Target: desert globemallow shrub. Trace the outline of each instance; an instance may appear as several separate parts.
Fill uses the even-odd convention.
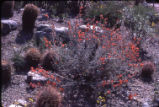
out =
[[[29,48],[26,53],[25,58],[25,62],[26,60],[27,65],[31,67],[31,66],[35,67],[39,64],[41,55],[40,51],[36,48]]]
[[[26,4],[24,8],[24,11],[22,17],[22,27],[23,31],[27,32],[31,32],[32,33],[34,28],[36,19],[40,11],[38,7],[33,4]]]
[[[50,86],[48,87],[47,87],[38,95],[35,107],[60,107],[61,105],[62,97],[60,93],[61,92],[59,92],[54,88]]]
[[[9,18],[13,16],[14,4],[16,3],[13,1],[4,1],[3,3],[2,1],[1,13],[1,17],[4,18]]]
[[[11,66],[7,61],[3,60],[2,59],[1,66],[1,70],[2,68],[1,73],[1,77],[2,85],[5,85],[9,83],[11,79]]]

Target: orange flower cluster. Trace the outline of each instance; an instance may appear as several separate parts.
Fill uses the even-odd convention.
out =
[[[44,16],[48,19],[49,18],[48,14],[44,14]]]
[[[48,80],[46,84],[48,85],[52,85],[53,87],[57,87],[57,83],[60,83],[62,81],[57,77],[56,77],[52,74],[51,74],[47,71],[41,68],[35,68],[35,70],[32,66],[31,69],[31,71],[34,72],[38,73],[42,75],[47,78],[48,78]],[[33,88],[39,87],[43,85],[39,82],[37,83],[33,83],[31,81],[29,85]],[[60,89],[59,87],[60,91],[64,91],[64,90],[61,86]],[[51,81],[50,82],[50,80],[51,80]]]
[[[51,48],[51,41],[47,41],[49,40],[45,37],[43,39],[45,43],[45,47],[47,48]]]

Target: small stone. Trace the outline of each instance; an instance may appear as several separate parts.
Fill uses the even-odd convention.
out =
[[[90,30],[95,30],[95,31],[99,33],[103,33],[103,31],[99,26],[95,26],[95,28],[93,29],[93,25],[90,25],[88,28],[86,25],[82,25],[78,27],[82,30],[90,29]]]
[[[27,101],[23,100],[24,99],[19,99],[17,102],[22,105],[24,106],[27,105]]]
[[[142,107],[150,107],[150,105],[146,102],[144,102]]]
[[[12,20],[1,20],[1,22],[3,26],[2,30],[2,34],[5,35],[12,31],[12,30],[16,30],[18,26],[17,22],[16,22]]]
[[[37,26],[37,31],[42,31],[44,29],[51,28],[51,25],[47,24],[41,24]]]
[[[23,106],[12,104],[10,105],[8,106],[10,107],[23,107]]]
[[[66,27],[55,27],[55,29],[54,30],[59,33],[68,32],[68,28]]]
[[[28,82],[44,82],[48,80],[47,78],[41,75],[34,72],[29,71],[27,75],[28,76],[27,81]]]

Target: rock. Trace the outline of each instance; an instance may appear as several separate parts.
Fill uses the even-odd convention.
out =
[[[63,23],[64,21],[65,20],[61,17],[59,18],[58,18],[57,22],[59,23]]]
[[[44,9],[40,9],[41,13],[45,13],[47,11]]]
[[[52,41],[53,40],[52,33],[51,25],[47,24],[40,24],[37,28],[37,32],[35,34],[38,44],[39,44],[40,40],[40,38],[46,37],[49,41]]]
[[[146,102],[144,102],[142,107],[150,107],[150,105]]]
[[[78,27],[82,30],[84,30],[88,29],[93,30],[93,25],[90,25],[90,27],[87,27],[87,25],[82,25]],[[98,26],[95,26],[94,30],[97,32],[101,33],[105,32]]]
[[[35,36],[36,40],[38,46],[41,41],[41,39],[43,39],[45,37],[50,41],[54,40],[53,39],[52,35],[50,34],[52,33],[47,33],[42,31],[37,31],[35,34]]]
[[[12,104],[8,107],[26,107],[28,103],[26,103],[28,102],[22,99],[20,99],[14,102],[17,104]]]
[[[21,8],[20,11],[24,11],[24,8]]]
[[[17,22],[16,22],[12,20],[1,20],[1,22],[3,26],[2,31],[2,35],[6,35],[7,34],[13,30],[16,30],[18,25]]]
[[[56,33],[64,33],[68,32],[68,28],[66,27],[55,27],[54,29]]]
[[[29,71],[27,75],[27,82],[46,82],[48,79],[45,77],[41,75],[34,72]]]
[[[52,26],[48,24],[41,24],[37,26],[37,31],[42,31],[44,29],[51,29]]]
[[[9,107],[24,107],[19,105],[14,104],[10,104],[12,105],[9,105]]]
[[[38,21],[47,21],[49,17],[45,14],[42,15],[37,18]]]
[[[62,37],[63,43],[67,43],[71,40],[70,39],[68,35],[68,30],[70,30],[66,27],[55,27],[55,29],[54,29],[56,33],[56,35],[60,37],[61,39]]]

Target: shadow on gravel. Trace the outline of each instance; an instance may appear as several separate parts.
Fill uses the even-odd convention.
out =
[[[33,36],[33,33],[23,32],[25,31],[20,31],[17,36],[16,40],[15,40],[17,44],[24,44],[31,40]]]

